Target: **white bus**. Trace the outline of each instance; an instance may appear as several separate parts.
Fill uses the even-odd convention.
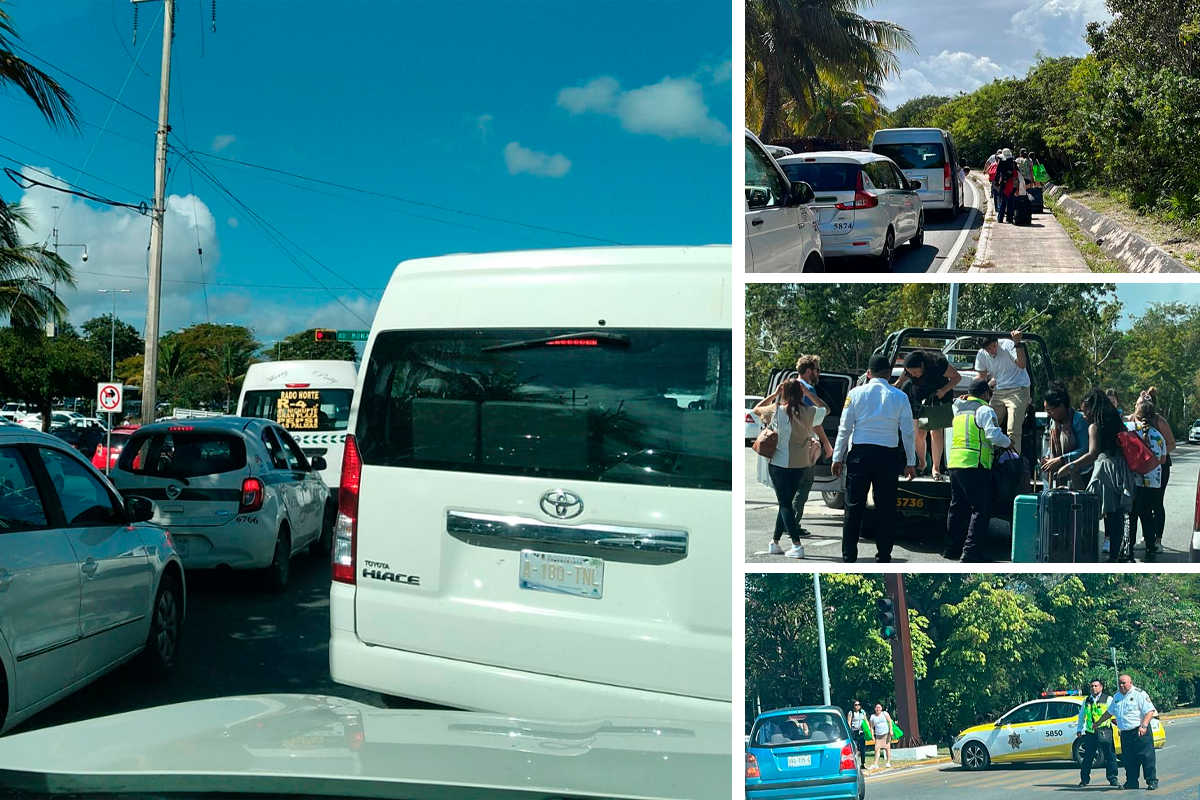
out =
[[[343,454],[357,375],[355,364],[349,361],[319,360],[302,360],[258,363],[251,365],[246,375],[238,402],[237,416],[272,419],[289,431],[308,457],[323,456],[328,466],[321,474],[337,503]]]

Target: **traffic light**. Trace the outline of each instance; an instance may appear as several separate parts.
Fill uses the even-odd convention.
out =
[[[892,640],[896,635],[894,603],[890,598],[882,597],[877,600],[879,631],[881,637],[886,640]]]
[[[315,341],[337,341],[337,331],[328,329],[315,329]]]

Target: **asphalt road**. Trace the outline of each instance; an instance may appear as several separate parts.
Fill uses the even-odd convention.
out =
[[[1156,564],[1188,562],[1196,493],[1197,476],[1200,471],[1200,446],[1181,444],[1173,454],[1172,474],[1165,495],[1166,523],[1163,540],[1165,552],[1159,555]],[[746,524],[745,557],[747,563],[798,563],[793,559],[766,553],[776,517],[777,505],[773,492],[756,481],[757,455],[749,448],[745,448]],[[802,541],[807,560],[840,561],[842,512],[826,507],[818,492],[812,492],[805,508],[803,526],[814,534]],[[899,530],[893,557],[894,562],[926,562],[949,563],[940,556],[945,528],[911,525]],[[988,557],[997,562],[1010,561],[1011,535],[1007,522],[993,519],[990,531]],[[859,564],[871,562],[875,553],[872,541],[859,543]],[[1144,555],[1140,534],[1135,556],[1140,561]]]
[[[983,222],[982,214],[970,215],[970,206],[981,207],[983,198],[970,180],[965,182],[968,206],[963,214],[951,217],[946,211],[926,212],[924,243],[922,247],[915,249],[905,243],[897,248],[894,273],[911,273],[934,272],[942,269],[947,257],[954,248],[964,228],[970,224],[967,242],[957,255],[956,261],[970,245],[970,237],[982,230]],[[827,260],[826,273],[877,273],[879,268],[872,259],[861,257],[857,258],[831,258]]]
[[[1119,792],[1104,781],[1103,769],[1093,771],[1091,784],[1085,788],[1078,787],[1079,768],[1071,762],[1047,762],[1049,763],[994,766],[985,771],[971,772],[953,764],[899,771],[868,778],[866,795],[869,800],[927,800],[933,796],[942,800],[1018,800],[1034,793],[1054,792],[1086,797],[1109,792]],[[1200,765],[1194,756],[1200,749],[1200,717],[1166,721],[1167,743],[1156,754],[1156,764],[1160,785],[1158,791],[1146,796],[1176,800],[1195,800],[1200,792]],[[1124,780],[1126,774],[1121,770],[1119,779]]]
[[[176,670],[166,681],[146,681],[130,665],[118,669],[11,730],[6,735],[144,708],[213,697],[265,693],[293,693],[331,695],[382,707],[380,695],[334,683],[330,678],[328,661],[330,568],[328,558],[315,558],[303,552],[293,559],[289,587],[280,595],[271,595],[259,588],[260,578],[253,573],[200,571],[187,573],[187,607]]]

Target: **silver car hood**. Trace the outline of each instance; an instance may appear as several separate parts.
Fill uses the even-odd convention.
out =
[[[232,792],[317,795],[333,797],[490,798],[713,798],[729,796],[732,752],[729,726],[707,723],[617,719],[582,722],[546,722],[459,711],[382,709],[335,697],[275,694],[208,699],[124,713],[0,738],[0,785],[32,791],[181,792]]]

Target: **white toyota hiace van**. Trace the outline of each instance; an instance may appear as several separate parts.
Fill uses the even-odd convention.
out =
[[[619,716],[687,720],[729,720],[731,704],[732,263],[730,247],[587,248],[441,257],[399,264],[375,316],[350,420],[334,539],[330,659],[332,678],[342,684],[448,706],[548,719],[583,719]]]

